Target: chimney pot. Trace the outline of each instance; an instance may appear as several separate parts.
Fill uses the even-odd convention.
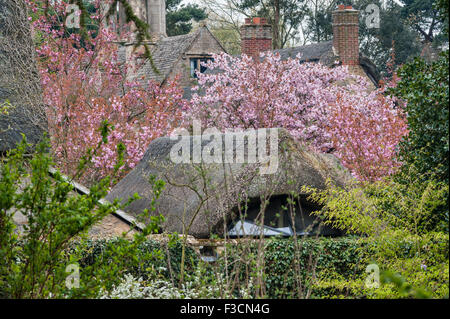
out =
[[[253,24],[259,25],[260,23],[261,25],[261,18],[259,17],[254,17],[253,20]]]
[[[256,17],[254,18],[253,19],[253,24],[260,25],[268,24],[267,23],[267,19],[265,18],[260,17]]]

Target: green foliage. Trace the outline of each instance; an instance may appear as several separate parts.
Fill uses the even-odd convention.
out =
[[[181,0],[166,0],[166,14],[167,36],[173,36],[187,34],[192,30],[192,20],[198,22],[208,18],[204,8],[200,8],[197,4],[180,5]]]
[[[70,241],[77,236],[84,236],[90,227],[118,208],[118,203],[100,203],[100,199],[107,194],[110,178],[105,179],[92,186],[88,195],[70,195],[74,188],[58,171],[51,177],[48,170],[53,164],[51,157],[47,152],[49,145],[47,139],[38,145],[32,158],[28,161],[23,158],[27,145],[24,137],[18,148],[9,152],[7,158],[0,163],[0,296],[11,298],[44,298],[63,289],[67,275],[65,271],[67,265],[64,252]],[[15,225],[13,217],[21,215],[26,219],[26,223],[21,230]]]
[[[102,220],[107,215],[123,207],[118,200],[112,203],[101,201],[108,191],[110,183],[122,165],[125,149],[121,143],[118,147],[118,160],[112,175],[93,185],[88,195],[76,195],[71,183],[57,171],[50,176],[49,170],[54,164],[48,152],[49,144],[47,139],[37,146],[32,158],[28,161],[23,157],[27,146],[25,137],[18,148],[8,153],[6,159],[0,163],[0,296],[8,298],[95,297],[101,289],[106,289],[119,282],[124,274],[129,271],[147,272],[151,271],[148,261],[159,257],[157,249],[145,254],[145,243],[148,235],[159,232],[159,227],[164,219],[161,215],[149,214],[155,211],[154,205],[165,185],[162,181],[150,178],[154,196],[149,208],[143,211],[137,221],[146,220],[145,225],[141,224],[141,230],[134,233],[132,241],[126,237],[138,225],[134,225],[115,242],[106,246],[104,255],[90,263],[85,262],[82,245],[77,249],[72,249],[74,240],[84,239],[90,227]],[[81,174],[103,144],[108,141],[107,137],[112,128],[106,120],[100,128],[102,138],[95,149],[90,149],[80,162],[75,177]],[[67,285],[69,266],[79,269],[80,265],[85,266],[81,270],[79,285]],[[24,219],[26,224],[19,230],[14,221],[14,216]],[[138,198],[137,194],[126,202],[126,206]]]
[[[346,190],[329,185],[329,190],[318,192],[304,186],[304,191],[312,193],[309,198],[319,204],[324,206],[323,211],[328,219],[324,223],[346,231],[360,235],[369,236],[376,236],[389,230],[396,231],[403,231],[407,234],[421,235],[433,231],[443,231],[448,233],[448,184],[431,179],[425,182],[420,178],[413,179],[409,177],[408,183],[398,183],[393,178],[358,187],[357,185]]]
[[[102,288],[107,291],[111,290],[113,286],[118,284],[127,275],[146,280],[152,280],[164,278],[170,280],[174,284],[178,284],[178,279],[180,275],[182,243],[180,239],[174,239],[165,244],[147,238],[140,235],[132,240],[121,237],[111,239],[87,240],[72,243],[71,247],[67,250],[68,254],[77,260],[81,269],[80,288],[65,292],[67,297],[77,298],[84,297],[95,298]],[[197,255],[193,249],[188,248],[186,252],[188,261],[186,269],[191,274],[197,261]],[[89,279],[97,277],[96,281]]]
[[[381,283],[388,284],[392,283],[395,287],[400,295],[404,297],[412,297],[416,298],[425,299],[430,298],[430,294],[426,291],[420,288],[412,287],[411,284],[407,283],[403,277],[396,273],[388,271],[384,271],[381,275]]]
[[[309,291],[308,298],[363,298],[444,297],[448,292],[448,264],[448,238],[437,235],[424,238],[418,243],[410,238],[396,238],[393,243],[391,238],[385,241],[375,242],[370,238],[351,237],[335,238],[312,238],[298,239],[301,243],[298,257],[301,271],[300,276],[294,271],[296,245],[293,238],[271,238],[264,243],[264,279],[267,298],[298,298],[297,283],[299,278],[304,291]],[[236,298],[253,296],[254,279],[257,271],[256,263],[258,247],[257,241],[250,244],[243,242],[237,245],[231,244],[227,247],[226,264],[223,252],[216,264],[208,265],[199,260],[193,250],[189,249],[189,263],[186,274],[186,284],[195,280],[197,287],[203,287],[207,290],[217,286],[216,297]],[[169,264],[164,246],[154,241],[150,240],[141,244],[138,251],[133,251],[138,256],[137,260],[127,264],[120,264],[119,267],[128,269],[121,275],[110,280],[115,285],[127,275],[143,278],[149,285],[157,279],[177,284],[168,270]],[[109,253],[111,247],[119,245],[118,239],[103,241],[85,241],[82,249],[76,249],[84,255],[80,262],[84,269],[96,263],[98,268],[107,267],[109,263],[115,260]],[[376,262],[380,265],[382,286],[377,289],[366,288],[365,283],[367,275],[365,269],[367,265]],[[176,246],[169,248],[170,263],[176,278],[178,276],[181,259],[181,243],[178,239]],[[381,266],[383,261],[373,255],[381,249],[385,250],[383,262],[389,262],[399,269],[403,269],[402,276]],[[232,292],[228,291],[225,280],[226,266],[229,274],[238,274],[237,281]],[[104,288],[108,291],[114,286],[108,284]],[[414,258],[420,247],[420,258]],[[245,251],[245,263],[241,263]],[[205,291],[205,296],[212,297]]]
[[[264,244],[264,277],[266,297],[271,298],[306,298],[309,292],[309,298],[319,298],[324,294],[324,290],[316,288],[316,280],[318,275],[331,269],[337,274],[346,278],[351,278],[362,271],[360,263],[361,255],[361,244],[357,237],[329,238],[300,238],[296,246],[294,238],[280,238],[274,237],[267,240]],[[241,283],[251,282],[256,275],[256,262],[258,247],[258,242],[244,243],[228,245],[227,262],[223,253],[218,262],[219,269],[223,269],[228,264],[228,273],[237,275]],[[298,261],[300,273],[297,274],[295,265]],[[299,288],[301,288],[303,295],[299,296]],[[215,270],[223,273],[225,270]]]
[[[424,42],[440,42],[444,41],[448,42],[448,39],[444,38],[442,31],[445,27],[446,22],[448,25],[448,12],[447,17],[439,14],[440,7],[436,5],[437,0],[401,0],[403,5],[401,10],[400,19],[404,20],[409,25],[418,33]]]
[[[434,174],[437,179],[448,183],[449,168],[448,164],[449,150],[449,77],[449,55],[448,50],[441,55],[439,60],[430,64],[419,58],[403,66],[398,72],[400,80],[397,86],[391,90],[391,94],[406,102],[407,119],[410,131],[408,138],[400,144],[400,158],[404,163],[407,170],[412,164],[416,167],[418,174]]]
[[[356,238],[349,238],[336,239],[330,238],[313,238],[301,241],[300,251],[298,256],[301,272],[300,274],[295,274],[294,267],[295,246],[292,239],[275,239],[268,241],[266,248],[265,259],[266,285],[268,297],[273,298],[294,298],[298,297],[296,293],[295,284],[296,276],[300,275],[301,282],[305,289],[312,289],[311,298],[319,298],[323,292],[314,288],[316,276],[322,272],[331,269],[342,276],[349,278],[353,277],[358,271],[360,256],[359,250],[360,246]]]
[[[446,221],[442,220],[443,216],[436,216],[439,207],[445,206],[448,195],[448,184],[431,180],[424,184],[420,178],[407,185],[390,180],[344,189],[330,186],[326,191],[319,191],[304,187],[304,191],[310,193],[309,199],[323,206],[323,210],[314,213],[325,219],[325,223],[349,232],[361,235],[361,254],[359,262],[363,265],[376,264],[382,273],[395,274],[396,280],[384,280],[379,288],[370,288],[365,285],[367,275],[362,272],[350,279],[330,269],[322,274],[317,286],[330,291],[329,297],[343,297],[347,295],[366,298],[441,297],[448,295],[449,278],[448,274],[449,260],[448,250],[449,246],[448,229],[448,207],[446,211]],[[403,278],[399,287],[399,275]]]
[[[318,273],[318,279],[315,284],[316,294],[322,298],[374,298],[379,299],[402,298],[448,298],[449,285],[448,262],[448,237],[434,234],[430,236],[425,236],[420,239],[416,237],[404,238],[404,236],[388,236],[383,239],[361,239],[360,258],[356,267],[357,271],[351,276],[343,276],[330,268]],[[370,287],[366,285],[370,274],[364,270],[369,264],[380,268],[379,287]]]
[[[123,233],[121,237],[111,242],[107,242],[104,246],[99,257],[91,257],[91,263],[84,261],[86,257],[84,252],[89,248],[89,242],[85,243],[83,242],[69,254],[70,258],[85,266],[81,270],[80,286],[76,289],[67,289],[62,291],[62,296],[72,298],[95,298],[103,290],[110,290],[114,285],[119,284],[120,280],[126,275],[135,272],[138,274],[145,274],[148,278],[155,270],[151,265],[154,261],[162,258],[161,250],[149,249],[146,244],[147,236],[160,232],[160,225],[165,221],[162,215],[153,215],[150,213],[155,211],[155,204],[160,195],[165,183],[160,180],[156,180],[155,176],[150,176],[149,180],[153,189],[153,198],[151,201],[149,209],[145,209],[136,219],[141,222],[145,221],[144,227],[134,233],[132,239],[126,238],[137,225],[133,225],[128,232]],[[126,206],[140,197],[136,194],[126,202]],[[116,170],[121,166],[120,161],[116,166]]]
[[[12,108],[12,106],[8,100],[4,100],[6,101],[0,103],[0,115],[8,115],[8,110],[11,110]]]
[[[434,5],[438,12],[439,17],[443,23],[444,25],[443,32],[442,36],[447,38],[447,42],[448,41],[449,31],[449,20],[448,16],[449,8],[449,0],[437,0],[434,4]]]

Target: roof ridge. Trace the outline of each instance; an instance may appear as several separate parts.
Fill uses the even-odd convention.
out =
[[[316,46],[321,45],[327,45],[332,44],[332,40],[327,40],[329,41],[324,41],[320,42],[312,43],[307,44],[298,46],[288,47],[277,49],[276,49],[272,51],[286,50],[299,48],[303,48]]]
[[[199,29],[192,32],[185,34],[173,36],[165,37],[160,39],[157,43],[164,41],[170,41],[177,40],[185,38],[193,37],[199,33]]]

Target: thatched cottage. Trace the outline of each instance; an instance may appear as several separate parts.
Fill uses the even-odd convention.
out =
[[[188,234],[200,238],[207,238],[213,234],[234,237],[245,235],[255,235],[262,232],[266,236],[274,235],[289,236],[294,233],[305,234],[339,235],[337,230],[322,226],[319,231],[317,221],[310,213],[317,207],[300,194],[301,185],[324,188],[327,178],[342,186],[350,179],[349,175],[332,155],[318,154],[309,150],[295,141],[283,130],[277,130],[280,140],[278,151],[280,165],[276,174],[262,177],[255,173],[254,166],[238,164],[175,164],[168,159],[175,142],[168,137],[160,138],[152,142],[139,165],[112,189],[107,199],[112,200],[118,198],[126,199],[137,192],[142,198],[124,209],[127,215],[137,216],[150,205],[153,195],[149,177],[154,175],[166,181],[166,188],[159,199],[155,214],[161,213],[166,217],[165,230]],[[318,62],[331,67],[340,64],[348,65],[351,72],[367,77],[376,87],[379,77],[376,68],[372,62],[360,54],[358,38],[358,11],[348,6],[340,6],[333,13],[333,27],[334,37],[332,41],[291,48],[276,50],[282,59],[295,58],[300,52],[302,62]],[[199,65],[191,61],[196,58],[207,59],[223,49],[205,26],[189,35],[170,38],[163,34],[161,24],[152,28],[158,31],[153,49],[156,67],[162,70],[160,75],[155,74],[148,64],[138,72],[137,76],[162,82],[173,76],[180,75],[185,89],[186,98],[190,96],[190,86],[195,83],[194,72]],[[256,57],[262,52],[272,49],[272,34],[271,27],[264,18],[250,18],[241,27],[242,53]],[[299,194],[293,216],[286,213],[287,198],[292,193]],[[260,214],[264,199],[270,199],[263,216]],[[264,217],[264,225],[255,225]],[[191,136],[191,147],[194,140],[201,137]],[[224,134],[219,141],[224,141],[228,136]],[[246,153],[251,142],[246,141]]]

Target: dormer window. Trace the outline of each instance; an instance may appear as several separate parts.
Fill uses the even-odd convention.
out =
[[[201,64],[213,59],[210,57],[206,57],[202,56],[204,57],[191,57],[190,60],[190,72],[191,78],[197,78],[197,73],[194,71],[198,71],[199,73],[203,73],[205,72],[207,68]]]

